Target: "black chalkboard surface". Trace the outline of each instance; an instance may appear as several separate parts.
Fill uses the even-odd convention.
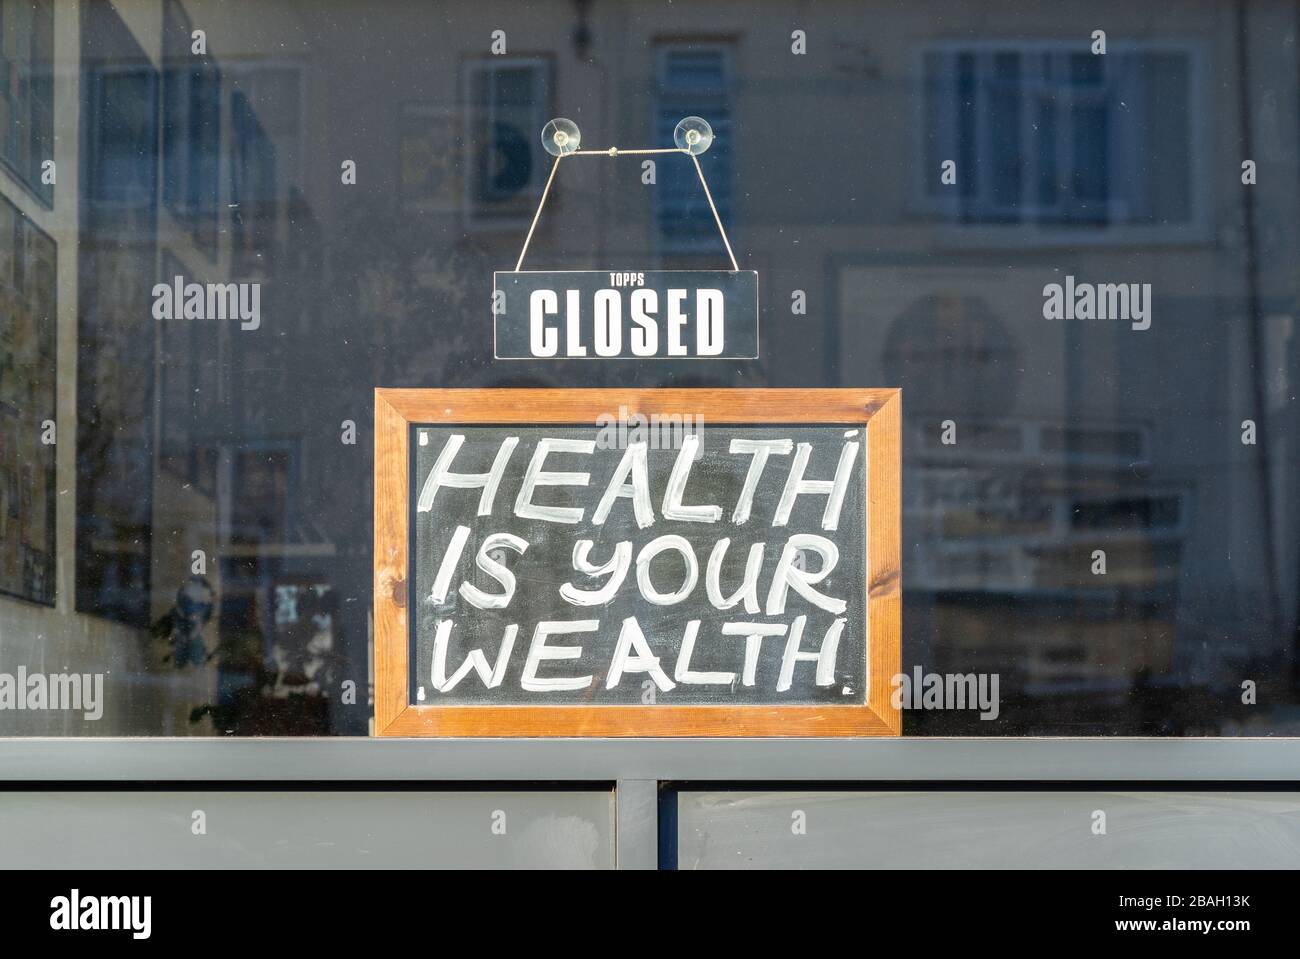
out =
[[[679,420],[653,424],[461,426],[411,423],[410,532],[410,699],[411,704],[863,704],[867,690],[866,549],[866,429],[832,424],[729,425]]]
[[[902,725],[890,682],[898,672],[901,613],[900,466],[901,396],[897,389],[376,389],[375,396],[374,525],[375,732],[383,736],[808,736],[897,736]]]

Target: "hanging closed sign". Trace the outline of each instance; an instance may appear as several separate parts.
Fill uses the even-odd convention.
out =
[[[758,357],[757,272],[745,271],[530,272],[495,273],[495,352],[497,359],[596,358],[684,358],[751,359]]]
[[[494,355],[498,359],[650,358],[758,359],[758,279],[756,271],[740,271],[697,158],[712,143],[712,132],[705,120],[688,117],[677,126],[674,148],[643,150],[578,150],[580,132],[570,120],[552,120],[543,132],[543,145],[556,159],[514,271],[493,274]],[[684,153],[694,164],[733,269],[729,270],[682,270],[522,271],[522,264],[561,160],[568,156],[608,156]]]

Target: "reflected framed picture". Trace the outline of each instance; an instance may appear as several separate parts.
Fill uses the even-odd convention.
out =
[[[398,181],[400,201],[404,210],[422,213],[454,213],[461,207],[464,193],[460,167],[463,156],[459,114],[452,106],[437,103],[410,101],[399,104],[399,162]]]
[[[496,56],[469,58],[461,63],[461,84],[465,118],[463,174],[466,186],[465,225],[485,229],[515,229],[527,227],[537,207],[549,173],[551,159],[543,150],[539,134],[553,114],[554,63],[549,55],[528,55],[511,57]]]
[[[45,605],[54,604],[55,516],[55,449],[50,425],[55,421],[57,389],[56,342],[55,242],[5,199],[0,197],[0,227],[5,231],[0,269],[0,592]]]

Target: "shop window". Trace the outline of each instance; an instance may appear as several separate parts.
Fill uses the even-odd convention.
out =
[[[906,735],[1285,735],[1297,732],[1297,400],[1295,157],[1300,122],[1286,95],[1297,69],[1285,19],[1251,5],[1174,2],[1172,20],[1112,31],[1106,55],[1087,52],[1093,14],[1077,3],[1023,26],[1035,39],[1011,39],[978,2],[957,12],[875,15],[845,2],[807,13],[808,56],[794,54],[774,3],[753,16],[704,5],[542,3],[509,28],[509,54],[487,54],[495,17],[472,4],[381,3],[322,27],[282,0],[259,3],[255,23],[237,6],[151,0],[83,0],[67,13],[46,0],[0,0],[0,657],[12,665],[61,664],[106,676],[105,720],[5,711],[0,733],[102,735],[364,733],[371,671],[375,387],[901,387],[903,391],[903,668],[1000,675],[1004,707],[996,723],[959,710],[907,711]],[[493,358],[492,272],[514,265],[552,165],[539,132],[557,114],[579,122],[585,147],[664,147],[683,116],[704,116],[717,138],[699,159],[742,268],[760,273],[758,361],[498,361]],[[654,185],[640,183],[638,159],[565,161],[529,251],[558,269],[726,269],[726,254],[690,158],[662,154]],[[152,286],[179,277],[205,284],[258,284],[259,322],[155,317]],[[1149,287],[1145,330],[1131,317],[1045,318],[1044,288],[1076,281]],[[35,140],[59,136],[57,208],[43,204]],[[48,416],[58,395],[59,447],[31,446],[31,418]],[[211,55],[189,52],[194,27],[206,28]],[[357,183],[340,182],[340,162],[357,160]],[[958,163],[955,184],[939,177],[946,159]]]

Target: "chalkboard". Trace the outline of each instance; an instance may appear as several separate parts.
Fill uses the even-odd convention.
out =
[[[376,396],[376,548],[377,730],[386,735],[890,735],[899,729],[887,692],[898,662],[898,391],[655,390],[379,391]]]

